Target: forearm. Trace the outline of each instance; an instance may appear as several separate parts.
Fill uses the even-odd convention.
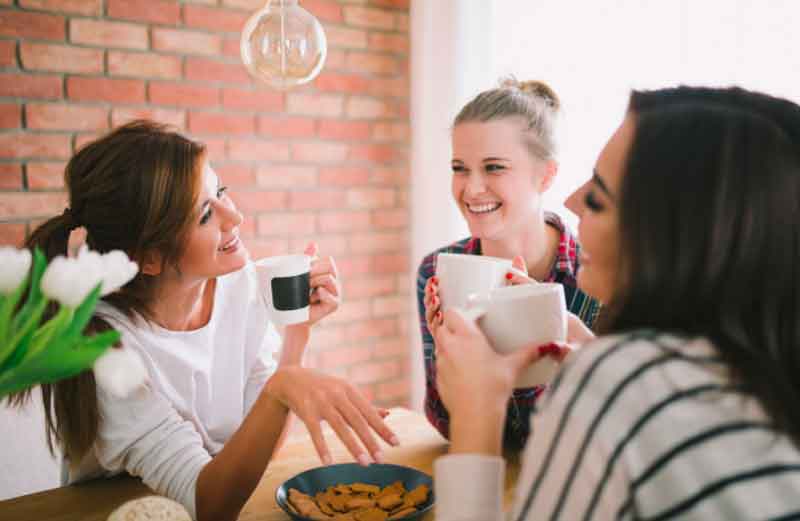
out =
[[[462,454],[471,453],[489,455],[500,455],[502,451],[502,442],[506,413],[505,403],[492,403],[484,406],[473,404],[462,409],[458,408],[450,411],[450,437],[451,443],[449,453],[454,454]]]
[[[258,399],[240,427],[216,457],[203,468],[197,480],[196,493],[196,509],[198,521],[222,521],[235,520],[261,478],[276,448],[284,428],[289,410],[265,390]]]
[[[310,337],[310,327],[302,324],[295,326],[288,326],[283,330],[282,339],[283,339],[281,352],[278,364],[280,367],[292,365],[302,365],[303,360],[308,342]]]

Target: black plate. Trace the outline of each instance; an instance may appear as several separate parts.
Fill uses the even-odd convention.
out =
[[[353,463],[317,467],[296,475],[279,486],[276,491],[276,500],[278,504],[292,519],[299,521],[310,521],[310,518],[303,517],[292,512],[287,502],[289,488],[294,488],[313,497],[318,492],[324,491],[330,486],[358,482],[376,485],[384,487],[398,481],[402,481],[407,490],[411,490],[422,484],[428,485],[430,492],[427,501],[417,507],[419,511],[401,519],[405,521],[410,521],[420,519],[433,507],[434,502],[432,477],[413,468],[391,464],[372,464],[366,467]]]

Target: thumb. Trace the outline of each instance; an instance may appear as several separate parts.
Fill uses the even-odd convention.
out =
[[[527,267],[523,256],[517,254],[512,260],[512,266],[517,269],[521,271],[526,275],[528,274]]]
[[[311,241],[313,242],[309,242],[304,251],[304,254],[309,256],[314,258],[317,254],[318,250],[318,246],[315,242]]]
[[[451,308],[443,312],[443,325],[450,331],[454,333],[465,333],[479,331],[478,327],[474,321],[468,319],[463,315],[461,311],[456,308]]]
[[[516,375],[518,375],[529,366],[539,361],[546,354],[543,354],[538,345],[534,344],[521,348],[507,356]]]

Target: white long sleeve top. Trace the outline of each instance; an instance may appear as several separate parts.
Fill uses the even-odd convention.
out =
[[[279,335],[268,319],[267,313],[258,295],[254,268],[249,264],[242,270],[217,278],[213,308],[209,322],[201,328],[190,331],[170,331],[139,318],[132,320],[107,304],[99,304],[96,312],[122,333],[123,348],[135,350],[141,357],[149,373],[148,387],[125,399],[119,399],[98,386],[97,390],[101,420],[98,438],[92,451],[80,462],[69,467],[68,481],[73,482],[88,478],[125,472],[142,478],[143,482],[157,492],[181,502],[195,519],[195,490],[197,478],[204,465],[219,451],[238,428],[277,366],[275,359],[281,343]]]

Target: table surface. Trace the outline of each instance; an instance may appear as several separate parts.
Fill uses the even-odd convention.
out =
[[[18,521],[104,521],[111,512],[125,501],[153,493],[139,479],[126,476],[122,476],[53,489],[0,502],[0,518]],[[240,514],[239,521],[285,521],[290,518],[280,509],[275,500],[275,491],[280,484],[297,474],[321,465],[308,435],[299,435],[288,439],[269,466],[256,489]],[[386,421],[401,441],[398,447],[384,446],[386,463],[392,463],[411,467],[432,475],[434,459],[447,452],[447,443],[429,423],[422,414],[401,408],[394,408]],[[506,504],[509,506],[519,471],[518,459],[509,457],[506,480]],[[341,443],[329,432],[326,436],[335,462],[350,462],[352,458]],[[435,520],[435,511],[425,516],[424,521]]]

